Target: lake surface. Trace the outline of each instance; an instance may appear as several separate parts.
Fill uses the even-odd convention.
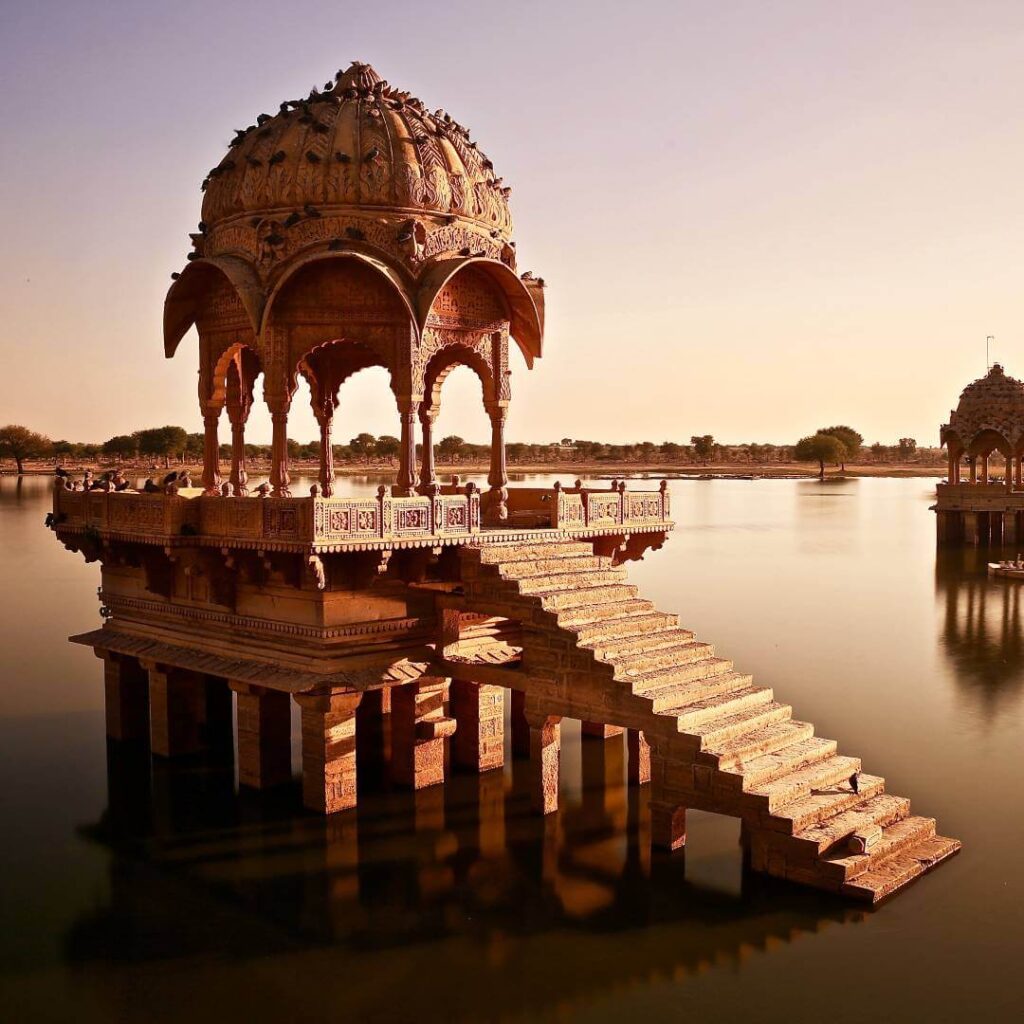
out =
[[[736,820],[690,811],[686,854],[650,856],[645,791],[624,786],[622,742],[580,741],[574,722],[563,725],[561,810],[543,822],[528,813],[523,761],[479,778],[462,776],[416,796],[392,790],[372,771],[362,772],[359,812],[324,820],[301,812],[298,788],[269,795],[238,793],[230,755],[168,764],[105,743],[101,662],[65,637],[98,626],[98,568],[65,551],[42,524],[50,499],[49,480],[0,478],[0,773],[0,1020],[25,1021],[735,1021],[947,1021],[1020,1019],[1019,977],[1024,947],[1024,644],[1016,585],[986,580],[983,559],[970,551],[936,555],[929,480],[681,481],[672,483],[677,530],[663,548],[629,567],[633,583],[782,698],[915,806],[965,843],[962,854],[875,912],[742,872]],[[343,480],[342,490],[373,491],[377,479]]]

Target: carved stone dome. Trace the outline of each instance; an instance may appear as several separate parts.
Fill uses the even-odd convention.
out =
[[[999,435],[1015,448],[1024,438],[1024,383],[1006,375],[1001,365],[994,364],[987,375],[969,384],[962,392],[958,406],[951,413],[949,422],[942,430],[944,442],[951,435],[955,435],[965,449],[970,447],[981,434],[989,430]]]
[[[414,218],[424,219],[434,228],[451,225],[453,241],[469,242],[463,254],[501,258],[511,239],[512,224],[508,206],[509,189],[495,176],[491,162],[463,128],[442,110],[429,111],[422,101],[390,86],[368,64],[354,63],[332,83],[302,99],[286,101],[274,115],[261,114],[254,125],[237,131],[226,156],[207,176],[197,249],[209,255],[252,246],[239,243],[239,234],[257,231],[261,247],[283,246],[291,230],[330,215],[363,214],[345,226],[343,237],[372,239],[374,232],[425,234]]]

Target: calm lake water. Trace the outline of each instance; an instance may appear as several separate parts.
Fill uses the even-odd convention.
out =
[[[985,579],[984,560],[962,551],[936,558],[929,480],[674,481],[675,535],[629,571],[643,592],[776,693],[901,794],[964,843],[964,853],[874,913],[792,886],[742,875],[737,821],[691,811],[686,854],[650,857],[645,792],[624,786],[621,742],[581,741],[574,723],[564,724],[561,811],[545,822],[528,814],[522,761],[480,778],[456,775],[444,786],[415,796],[389,789],[372,769],[362,773],[359,812],[326,821],[301,811],[298,788],[270,795],[238,793],[230,755],[166,765],[107,745],[104,737],[101,662],[65,637],[98,626],[98,568],[67,552],[44,527],[50,481],[0,479],[0,772],[0,1019],[11,1021],[661,1021],[947,1021],[1019,1019],[1024,929],[1024,646],[1017,588]],[[371,491],[378,482],[362,478],[344,486]]]

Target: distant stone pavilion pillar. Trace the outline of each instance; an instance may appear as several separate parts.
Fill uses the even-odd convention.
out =
[[[1012,492],[1014,483],[1014,472],[1015,468],[1014,464],[1015,460],[1012,454],[1006,452],[1005,459],[1005,486],[1008,492]]]
[[[220,458],[218,432],[218,425],[221,412],[221,407],[205,407],[203,412],[204,424],[204,458],[202,480],[205,493],[209,495],[219,494],[220,479]]]
[[[505,522],[509,516],[507,504],[508,496],[507,486],[508,482],[504,433],[507,410],[505,405],[494,403],[488,409],[492,427],[492,433],[488,482],[490,488],[488,504],[488,518],[493,522]]]
[[[986,453],[981,456],[981,483],[986,486],[990,481],[989,473],[990,471],[990,453]]]
[[[329,814],[355,807],[357,798],[356,749],[356,712],[362,695],[358,692],[330,691],[319,694],[297,694],[295,698],[301,709],[302,733],[302,775],[303,803],[308,809]]]
[[[398,402],[401,424],[399,467],[397,485],[399,495],[406,496],[413,494],[416,482],[415,469],[415,420],[420,403],[411,398],[399,398]]]
[[[288,407],[290,403],[286,400],[269,403],[272,422],[272,435],[270,481],[274,497],[290,497],[289,486],[290,482],[288,460],[287,433]]]
[[[969,482],[973,484],[977,483],[977,457],[973,455],[968,457],[969,467]]]
[[[419,415],[421,427],[421,448],[420,493],[426,493],[437,482],[436,477],[435,458],[432,433],[434,420],[437,411],[430,410],[425,404],[421,407]]]
[[[317,418],[320,430],[320,464],[319,481],[322,493],[326,498],[334,495],[334,482],[335,474],[332,433],[334,405],[329,399],[317,411]]]
[[[947,482],[951,484],[956,482],[955,478],[957,467],[957,459],[953,449],[951,448],[947,452],[948,457]]]
[[[396,686],[392,690],[392,769],[395,782],[418,790],[444,782],[444,739],[455,731],[455,721],[447,716],[448,679],[424,676],[417,682]]]
[[[290,715],[291,709],[289,693],[232,681],[230,687],[236,693],[238,766],[239,784],[262,790],[291,781]]]

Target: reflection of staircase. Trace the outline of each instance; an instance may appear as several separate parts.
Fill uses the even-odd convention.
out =
[[[652,801],[740,816],[753,869],[874,903],[886,897],[961,849],[959,841],[936,836],[934,819],[909,815],[909,800],[885,794],[883,778],[860,773],[860,759],[839,755],[836,742],[815,736],[813,725],[794,719],[791,706],[777,702],[771,689],[760,687],[677,623],[676,616],[659,612],[624,581],[626,574],[581,540],[519,546],[485,546],[462,549],[467,608],[517,619],[523,626],[522,690],[547,714],[582,718],[643,730],[652,747]]]

